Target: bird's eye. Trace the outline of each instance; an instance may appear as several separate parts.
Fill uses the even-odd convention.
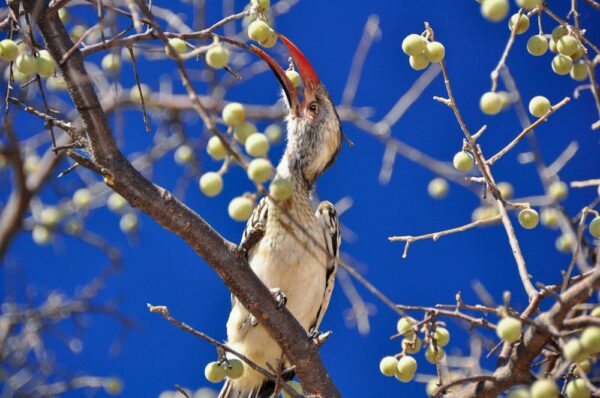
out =
[[[309,112],[314,115],[317,115],[319,112],[320,108],[318,103],[314,102],[309,105]]]

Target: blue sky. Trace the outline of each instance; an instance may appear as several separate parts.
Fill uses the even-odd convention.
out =
[[[478,300],[470,285],[478,279],[499,303],[504,290],[512,290],[514,307],[522,309],[527,302],[504,231],[500,226],[478,229],[432,241],[415,242],[406,259],[402,259],[403,244],[387,242],[390,235],[421,234],[465,224],[480,201],[469,191],[451,183],[449,197],[438,202],[427,195],[427,185],[433,173],[403,158],[397,158],[390,184],[383,186],[377,181],[384,149],[377,140],[347,123],[343,131],[356,144],[354,148],[344,146],[336,163],[318,182],[319,197],[335,202],[349,195],[354,205],[340,217],[343,224],[357,235],[354,241],[343,243],[342,250],[361,264],[357,268],[396,303],[422,305],[452,303],[458,290],[469,304]],[[118,230],[118,217],[101,207],[86,221],[89,229],[103,235],[122,249],[124,268],[110,280],[101,298],[119,298],[121,311],[137,321],[140,327],[130,331],[118,357],[107,354],[120,329],[116,323],[103,317],[91,317],[83,334],[84,350],[78,354],[69,353],[59,341],[51,337],[48,345],[63,368],[102,375],[118,375],[125,383],[124,397],[154,397],[177,384],[196,389],[210,384],[203,377],[204,365],[216,357],[214,347],[183,332],[146,310],[146,303],[169,306],[173,315],[213,337],[223,340],[229,307],[228,291],[208,266],[184,243],[143,215],[138,241],[131,242]],[[384,1],[359,2],[306,0],[277,20],[277,29],[293,40],[311,61],[336,102],[340,100],[353,55],[368,15],[379,14],[382,37],[371,47],[354,104],[372,108],[375,120],[381,119],[421,73],[411,69],[400,45],[404,35],[422,32],[424,20],[429,22],[446,48],[446,62],[459,107],[472,132],[487,123],[488,130],[480,141],[486,155],[497,152],[520,131],[516,114],[511,110],[490,118],[478,110],[479,96],[490,88],[489,74],[499,59],[509,35],[506,21],[495,24],[482,19],[476,1]],[[388,340],[395,331],[396,315],[359,286],[362,297],[377,310],[371,318],[371,331],[366,337],[345,323],[344,316],[350,305],[338,285],[321,329],[335,332],[321,350],[324,362],[345,397],[425,396],[423,383],[403,384],[379,375],[378,364],[380,357],[400,351],[398,342]],[[41,247],[34,245],[29,234],[20,234],[6,260],[18,264],[41,296],[56,288],[68,293],[98,273],[107,261],[98,251],[69,238],[53,246]],[[544,158],[550,164],[573,140],[579,143],[578,155],[559,174],[564,181],[598,178],[598,136],[588,127],[599,118],[589,91],[582,94],[536,130]],[[438,77],[394,128],[392,135],[440,160],[450,161],[462,143],[462,135],[449,108],[431,99],[435,95],[445,96],[443,81]],[[577,82],[551,73],[550,56],[532,57],[525,50],[526,39],[538,29],[533,23],[528,33],[518,37],[507,62],[525,99],[544,94],[553,103],[572,94]],[[539,227],[531,231],[516,229],[533,280],[555,284],[571,258],[553,249],[558,232]],[[186,194],[186,203],[230,240],[238,241],[244,226],[227,218],[226,202],[250,186],[239,168],[226,175],[226,188],[218,199],[205,198],[193,183]],[[541,194],[542,188],[533,165],[517,163],[517,155],[530,149],[524,140],[492,169],[497,179],[513,183],[517,198]],[[272,76],[265,74],[228,92],[226,100],[271,104],[279,98],[279,88]],[[144,132],[139,111],[124,112],[126,153],[149,147],[152,137]],[[171,61],[141,62],[140,77],[157,90],[157,74],[176,75]],[[184,171],[168,158],[157,164],[154,181],[170,188]],[[449,353],[468,352],[468,334],[460,324],[449,321],[452,340],[448,348]],[[595,198],[595,189],[572,190],[564,208],[572,214]],[[594,44],[600,42],[599,16],[583,6],[581,20]],[[207,21],[216,21],[221,12],[220,2],[208,1]],[[419,354],[419,372],[432,375],[435,369]],[[273,148],[270,158],[277,160],[282,146]],[[555,25],[544,17],[544,28],[548,33]],[[177,5],[189,22],[190,8]],[[203,166],[214,171],[219,165],[207,160]],[[39,122],[28,119],[32,129],[40,129]],[[189,62],[190,69],[201,69],[203,64]],[[123,81],[131,86],[132,76],[123,76]],[[52,202],[52,188],[43,195]],[[197,124],[190,134],[197,136],[200,131]],[[236,2],[236,10],[242,10],[244,2]],[[556,9],[559,15],[565,16],[567,9]],[[176,80],[174,91],[183,93]],[[6,284],[1,284],[0,293],[3,297]],[[511,1],[511,13],[518,10]],[[78,184],[73,178],[69,190]]]

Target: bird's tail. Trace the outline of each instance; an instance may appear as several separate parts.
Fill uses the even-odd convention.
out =
[[[275,391],[276,384],[272,381],[268,380],[263,381],[261,384],[251,387],[249,387],[240,383],[236,383],[237,380],[227,379],[218,397],[219,398],[276,398]],[[282,379],[287,382],[293,379],[295,375],[295,371],[288,371],[282,375]]]

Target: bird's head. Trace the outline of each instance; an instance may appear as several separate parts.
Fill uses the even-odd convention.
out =
[[[285,94],[289,111],[287,119],[287,137],[288,141],[285,156],[290,170],[301,174],[310,189],[315,181],[334,161],[340,149],[343,136],[339,117],[330,96],[318,77],[312,66],[300,50],[288,39],[282,35],[278,35],[287,48],[302,80],[304,90],[300,100],[299,93],[278,63],[258,47],[253,46],[253,51],[267,63],[280,83]]]

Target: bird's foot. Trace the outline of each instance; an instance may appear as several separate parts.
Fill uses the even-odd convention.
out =
[[[332,335],[332,331],[322,332],[315,328],[311,328],[308,333],[309,338],[313,340],[314,344],[318,347],[322,346],[328,338]]]
[[[280,288],[274,288],[270,290],[273,296],[277,302],[277,308],[280,309],[282,308],[286,305],[287,301],[287,296],[282,292]]]

